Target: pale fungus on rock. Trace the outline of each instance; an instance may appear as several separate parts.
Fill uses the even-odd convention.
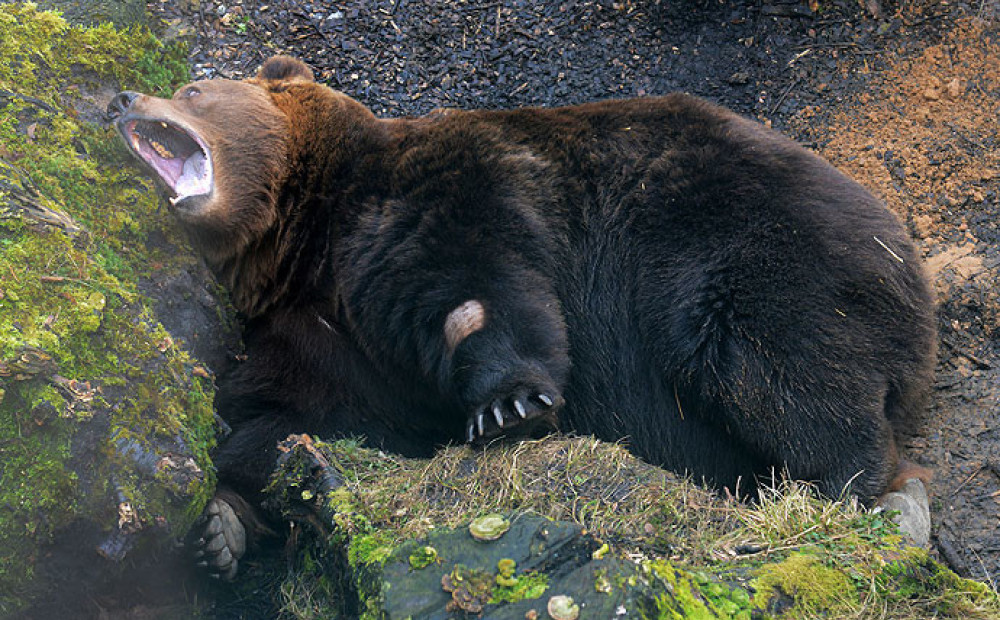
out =
[[[548,614],[555,620],[575,620],[579,617],[580,609],[571,597],[563,595],[557,595],[550,598],[547,607]]]
[[[469,526],[469,531],[473,538],[482,541],[491,541],[499,539],[505,533],[510,529],[510,522],[506,518],[499,514],[493,513],[474,519]]]

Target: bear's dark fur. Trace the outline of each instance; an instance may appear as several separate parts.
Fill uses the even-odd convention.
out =
[[[566,107],[509,111],[440,111],[423,118],[379,120],[355,100],[314,82],[307,67],[292,59],[276,57],[247,82],[216,80],[187,85],[170,101],[123,92],[114,104],[125,139],[165,182],[181,221],[245,317],[246,360],[219,383],[218,411],[233,429],[214,457],[221,482],[251,498],[263,487],[279,440],[296,431],[327,437],[360,434],[375,446],[410,455],[428,455],[437,445],[542,430],[556,412],[560,428],[619,441],[648,461],[751,494],[755,478],[782,469],[836,497],[846,488],[865,500],[884,492],[898,463],[892,431],[922,408],[930,383],[936,342],[932,301],[913,246],[896,218],[863,188],[808,151],[754,122],[686,94]],[[197,147],[210,162],[207,174],[195,165],[175,173]]]

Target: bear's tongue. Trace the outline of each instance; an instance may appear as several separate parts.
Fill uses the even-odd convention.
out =
[[[174,189],[178,197],[182,197],[206,193],[210,190],[208,179],[206,172],[206,159],[203,153],[199,151],[191,155],[184,161],[182,170],[174,185]]]
[[[164,181],[172,188],[176,190],[177,183],[183,172],[184,160],[178,157],[168,158],[160,157],[156,152],[146,152],[147,159]]]

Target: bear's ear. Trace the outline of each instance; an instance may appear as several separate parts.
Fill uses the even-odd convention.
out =
[[[257,75],[257,79],[284,81],[303,81],[310,82],[314,81],[313,73],[309,66],[300,60],[287,56],[274,56],[266,61],[260,68]]]

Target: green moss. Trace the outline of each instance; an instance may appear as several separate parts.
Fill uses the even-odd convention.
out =
[[[852,607],[857,607],[859,598],[856,588],[844,572],[827,565],[816,554],[800,552],[791,555],[780,563],[769,564],[760,568],[752,586],[758,591],[754,597],[754,605],[762,609],[769,609],[781,596],[792,597],[792,607],[784,613],[790,618],[811,617],[822,612],[834,617]]]
[[[1000,618],[1000,602],[991,588],[983,583],[962,578],[946,567],[931,558],[927,550],[911,547],[888,555],[882,570],[877,572],[872,579],[880,595],[897,605],[907,605],[922,608],[924,617],[983,618]]]
[[[493,587],[489,602],[493,604],[502,603],[515,603],[519,601],[540,598],[548,588],[549,580],[547,575],[538,572],[528,571],[516,575],[513,582],[506,580],[504,586],[499,583],[500,574],[497,578],[497,584]]]
[[[348,558],[351,566],[356,568],[365,567],[377,567],[383,565],[391,556],[394,549],[393,542],[390,535],[382,532],[374,531],[353,537],[348,548]]]
[[[162,46],[146,29],[117,30],[108,24],[89,28],[70,26],[56,14],[37,10],[33,3],[0,4],[0,91],[14,94],[0,98],[0,364],[13,367],[24,351],[39,350],[51,358],[51,365],[18,375],[0,372],[0,457],[4,465],[0,482],[0,602],[0,617],[20,606],[33,570],[27,559],[61,527],[85,511],[92,516],[107,496],[125,496],[142,519],[165,518],[169,527],[179,532],[195,518],[215,486],[208,452],[215,441],[211,382],[191,373],[195,362],[173,343],[135,286],[135,279],[158,269],[181,269],[195,259],[188,253],[170,250],[185,245],[149,181],[135,171],[113,131],[80,121],[79,109],[100,109],[104,102],[89,102],[86,93],[101,84],[164,93],[187,81],[183,48]],[[161,443],[175,443],[177,436],[207,476],[186,487],[145,482],[135,457]],[[110,430],[93,448],[95,460],[86,491],[70,463],[80,428],[99,412]],[[46,212],[38,217],[23,217],[18,205],[26,202]],[[116,523],[112,505],[106,522]]]
[[[136,62],[137,91],[163,96],[171,94],[174,89],[188,80],[188,73],[187,50],[182,44],[172,44],[162,47],[154,45],[143,50]]]
[[[187,80],[183,47],[163,47],[146,29],[116,30],[108,24],[93,28],[72,27],[53,14],[37,11],[32,3],[5,5],[0,13],[0,73],[0,89],[16,93],[0,115],[0,141],[6,148],[8,161],[15,161],[42,193],[90,231],[101,267],[124,281],[158,266],[176,262],[177,258],[145,244],[150,233],[156,231],[176,246],[184,243],[157,196],[151,182],[135,172],[131,159],[112,130],[79,122],[75,108],[83,101],[82,92],[96,83],[114,82],[121,88],[160,93],[170,92]]]
[[[720,582],[718,575],[713,579],[703,572],[695,572],[691,576],[699,588],[699,592],[706,602],[708,607],[721,617],[739,620],[750,620],[752,608],[752,600],[748,591],[741,587],[733,587]]]
[[[164,47],[145,27],[118,31],[112,24],[102,24],[91,27],[72,27],[57,13],[39,10],[35,3],[25,2],[5,8],[0,14],[0,58],[6,59],[0,66],[0,83],[14,83],[47,100],[58,99],[66,94],[63,86],[47,79],[49,70],[74,78],[85,72],[98,76],[114,78],[120,84],[138,85],[151,92],[165,92],[186,80],[187,72],[183,51],[177,46]]]
[[[659,580],[666,585],[666,592],[656,597],[655,609],[646,612],[646,617],[652,617],[658,620],[675,619],[706,620],[719,617],[717,614],[700,594],[700,589],[689,573],[677,568],[666,560],[648,562],[645,567]]]
[[[437,550],[431,546],[420,546],[408,557],[410,566],[415,570],[421,570],[439,561]]]

